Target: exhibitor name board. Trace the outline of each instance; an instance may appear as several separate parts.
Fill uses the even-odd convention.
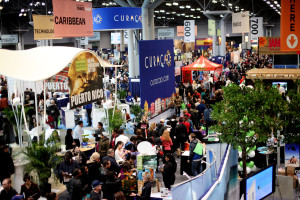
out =
[[[109,8],[99,8],[93,9],[93,27],[94,31],[101,30],[113,30],[132,29],[142,29],[142,18],[141,14],[142,14],[141,8],[129,7],[113,7]]]

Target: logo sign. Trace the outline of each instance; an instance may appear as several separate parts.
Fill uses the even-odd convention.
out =
[[[194,31],[195,25],[195,20],[184,20],[184,42],[195,42],[195,29]]]
[[[17,44],[18,42],[18,36],[17,34],[5,35],[1,35],[0,33],[0,43],[5,44]]]
[[[34,40],[53,39],[61,39],[63,38],[55,37],[54,32],[54,17],[49,15],[33,15],[34,31]]]
[[[124,44],[128,44],[128,30],[124,30]]]
[[[158,29],[158,37],[174,37],[174,28],[167,28],[165,29]]]
[[[92,33],[95,34],[91,37],[88,37],[88,40],[91,41],[100,41],[100,32],[96,32]]]
[[[75,57],[70,66],[68,73],[69,82],[70,90],[70,109],[74,109],[74,108],[95,102],[103,99],[103,73],[98,59],[95,54],[89,51],[84,51],[86,52],[82,52]]]
[[[285,51],[281,51],[281,38],[279,37],[259,37],[259,54],[263,54],[261,55],[267,54],[272,55],[289,54],[297,54],[297,52],[296,51],[290,52]]]
[[[120,32],[116,32],[118,33],[111,33],[111,44],[120,44],[121,42],[120,36]]]
[[[300,46],[299,42],[300,36],[300,1],[294,0],[282,0],[281,5],[282,5],[281,10],[281,31],[280,29],[281,35],[281,50],[284,51],[300,51]]]
[[[216,29],[215,20],[208,19],[208,35],[212,36],[216,35]]]
[[[141,14],[142,14],[141,8],[129,7],[112,7],[110,8],[99,8],[93,9],[93,24],[94,30],[110,30],[115,29],[113,30],[120,29],[142,29],[142,18]]]
[[[184,26],[177,26],[177,36],[184,36]],[[197,36],[197,25],[195,25],[195,36]]]
[[[258,42],[258,38],[261,37],[263,37],[263,18],[261,17],[252,17],[250,23],[251,21],[251,42],[256,43]]]
[[[244,33],[249,32],[249,11],[244,11],[246,12],[233,13],[232,16],[232,33]]]
[[[52,0],[53,2],[54,24],[54,28],[55,32],[54,33],[56,37],[84,37],[93,36],[92,10],[92,3],[81,2],[70,0]]]
[[[145,106],[145,104],[151,107],[151,117],[154,113],[158,114],[161,110],[160,109],[165,106],[169,99],[175,91],[175,75],[173,46],[173,40],[146,40],[142,41],[139,41],[139,53],[140,75],[141,104],[141,108]]]

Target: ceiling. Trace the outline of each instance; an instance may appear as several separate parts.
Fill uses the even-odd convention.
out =
[[[208,11],[230,10],[234,12],[249,11],[254,16],[259,16],[264,17],[264,21],[271,21],[280,17],[280,6],[281,0],[207,0],[164,0],[155,10],[155,26],[171,26],[182,25],[184,19],[195,19],[197,25],[197,22],[208,18],[202,14],[204,10]],[[0,31],[9,33],[27,31],[32,28],[29,22],[32,21],[32,14],[52,15],[52,0],[0,0]],[[112,0],[88,0],[93,3],[93,7],[97,8],[102,7],[113,7],[120,6]],[[131,0],[131,2],[140,7],[144,0]],[[214,17],[221,19],[222,15]],[[151,0],[152,2],[156,0]]]

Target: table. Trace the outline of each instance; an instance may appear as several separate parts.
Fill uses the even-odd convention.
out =
[[[95,147],[96,147],[95,143],[89,143],[88,146],[84,147],[81,147],[79,148],[82,153],[83,151],[88,159],[89,159],[89,158],[94,151],[95,153]],[[63,157],[65,154],[65,152],[57,152],[56,155]],[[67,151],[72,151],[72,149],[68,149]]]
[[[99,128],[93,127],[83,127],[82,129],[85,135],[89,134],[88,135],[88,136],[84,138],[95,139],[95,138],[92,134],[96,133],[94,132]]]
[[[167,197],[161,197],[161,193],[160,192],[156,193],[151,193],[151,200],[172,200],[172,196],[170,190]]]
[[[191,163],[189,163],[187,162],[188,158],[190,152],[188,151],[183,151],[185,152],[181,155],[180,170],[180,174],[183,175],[183,171],[185,171],[188,175],[192,176],[191,167]]]
[[[61,117],[62,121],[61,119],[62,124],[64,124],[65,128],[69,129],[70,127],[71,129],[75,127],[75,115],[74,110],[69,110],[65,107],[62,107],[60,111],[61,115]]]

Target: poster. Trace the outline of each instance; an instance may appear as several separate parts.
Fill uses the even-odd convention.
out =
[[[194,31],[195,25],[195,20],[184,20],[184,42],[195,42],[195,29]]]
[[[291,166],[294,167],[300,167],[299,160],[300,153],[299,148],[300,148],[300,144],[285,144],[285,167]]]
[[[251,43],[257,43],[259,37],[263,37],[264,34],[263,29],[263,18],[261,17],[252,17],[250,21],[251,25]]]
[[[70,66],[68,73],[70,92],[70,109],[74,109],[74,108],[95,102],[103,99],[103,70],[101,66],[97,57],[93,53],[89,51],[84,51],[86,52],[82,52],[75,57]]]
[[[192,71],[188,70],[182,70],[182,82],[185,83],[192,83]]]
[[[92,3],[74,1],[72,0],[52,0],[53,2],[54,27],[55,32],[54,33],[56,37],[84,37],[93,36],[93,32],[92,9]]]
[[[208,35],[212,36],[216,35],[216,29],[215,20],[209,19],[208,20]]]
[[[232,13],[232,33],[245,33],[249,32],[249,11],[245,11],[245,12]]]
[[[173,45],[173,40],[146,40],[142,41],[139,41],[139,52],[140,74],[141,106],[142,108],[147,101],[148,107],[151,107],[151,117],[161,113],[162,109],[168,105],[170,98],[175,91],[175,77]]]
[[[259,40],[259,54],[264,55],[273,55],[290,54],[297,54],[297,52],[296,51],[292,52],[281,51],[281,38],[279,37],[260,37]]]
[[[69,67],[66,67],[60,72],[54,76],[46,80],[45,81],[45,86],[47,91],[58,92],[69,92],[68,79],[68,73]]]
[[[93,9],[93,26],[94,30],[109,30],[138,29],[142,29],[142,9],[137,7],[111,7],[107,8],[97,8]]]
[[[53,39],[62,39],[59,37],[55,37],[54,32],[54,16],[48,15],[32,15],[33,19],[34,27],[34,40]]]
[[[139,155],[138,157],[137,155],[137,168],[138,170],[151,169],[156,169],[157,167],[157,156],[155,155],[151,155],[143,156]]]
[[[196,41],[196,46],[201,46],[205,45],[212,46],[213,39],[211,38],[197,38]]]
[[[121,42],[121,37],[120,39],[121,35],[120,32],[114,32],[116,33],[111,33],[111,44],[120,44]]]
[[[222,68],[217,68],[214,72],[214,80],[215,82],[218,81],[218,80],[220,77],[222,73]]]

